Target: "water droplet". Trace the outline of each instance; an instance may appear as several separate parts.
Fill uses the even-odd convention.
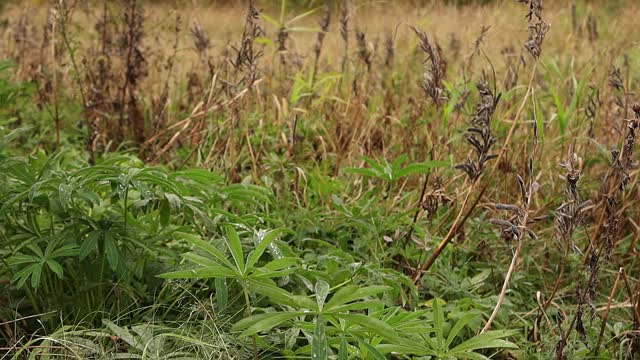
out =
[[[128,189],[128,186],[129,180],[127,176],[123,174],[122,174],[118,177],[119,183],[117,188],[118,194],[121,199],[125,199],[124,198]]]
[[[67,208],[71,207],[72,199],[73,186],[71,184],[67,183],[61,183],[59,186],[59,193],[60,201],[63,207]]]

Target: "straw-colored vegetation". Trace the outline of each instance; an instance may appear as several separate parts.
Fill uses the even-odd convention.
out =
[[[636,142],[640,124],[637,4],[633,1],[381,1],[321,1],[155,2],[139,0],[91,1],[0,2],[0,359],[44,358],[105,359],[488,359],[635,359],[640,357],[640,206]]]

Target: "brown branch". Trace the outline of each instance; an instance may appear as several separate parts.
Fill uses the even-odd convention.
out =
[[[596,345],[594,349],[594,354],[597,356],[601,342],[606,326],[610,311],[611,306],[616,293],[619,281],[622,276],[624,269],[620,267],[615,281],[610,294],[606,308],[605,314],[604,314],[600,331]]]

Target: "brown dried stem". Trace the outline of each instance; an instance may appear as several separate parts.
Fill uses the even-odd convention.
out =
[[[416,270],[412,278],[414,283],[420,280],[424,272],[428,271],[435,261],[440,255],[444,249],[451,241],[457,232],[459,228],[461,228],[472,213],[483,196],[489,185],[489,181],[485,183],[480,190],[477,197],[465,214],[465,210],[470,194],[475,191],[477,186],[481,183],[480,178],[474,180],[468,189],[467,193],[460,209],[450,229],[428,260]],[[505,155],[521,116],[527,101],[531,93],[536,72],[537,66],[537,60],[532,69],[526,93],[514,117],[513,122],[503,146],[489,174],[488,178],[492,178],[497,170],[498,166]]]

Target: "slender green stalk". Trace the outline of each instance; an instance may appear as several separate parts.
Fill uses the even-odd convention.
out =
[[[246,316],[248,317],[252,315],[251,304],[249,295],[248,284],[246,280],[242,283],[243,292],[245,301],[246,311]],[[257,345],[257,335],[253,335],[252,340],[253,352],[254,360],[258,360]]]

